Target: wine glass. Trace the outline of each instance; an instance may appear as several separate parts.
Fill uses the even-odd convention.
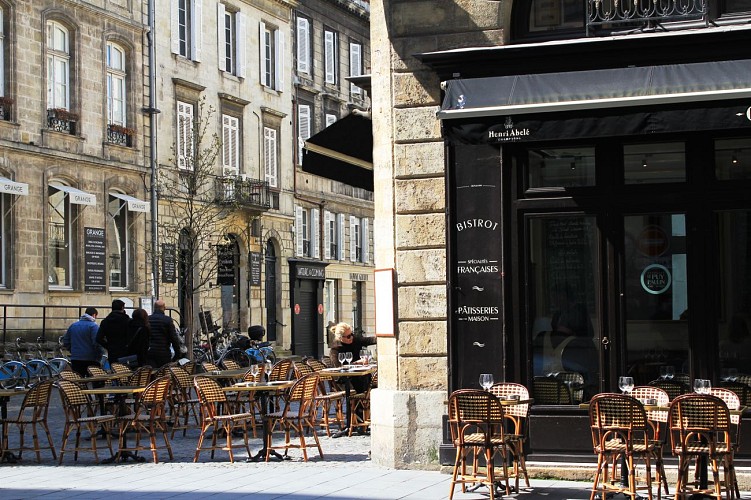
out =
[[[633,390],[634,386],[634,381],[632,377],[624,376],[620,376],[618,380],[618,386],[620,390],[621,390],[623,394],[629,394]]]
[[[660,379],[665,380],[667,379],[667,366],[661,366],[660,369]]]
[[[674,378],[675,374],[675,369],[673,366],[669,365],[667,366],[666,367],[666,378],[667,380],[671,380]]]
[[[340,365],[341,366],[343,370],[344,369],[344,365],[346,358],[346,356],[344,352],[339,352],[337,357]]]
[[[702,394],[711,394],[711,380],[707,379],[702,379]]]
[[[368,361],[369,355],[369,351],[366,349],[362,349],[360,352],[360,360],[361,360],[363,364],[367,366],[369,363],[369,359]]]
[[[271,361],[267,359],[265,366],[265,373],[268,381],[270,381],[271,373],[273,369],[273,365]]]
[[[698,379],[694,379],[693,386],[694,392],[698,394],[703,394],[704,392],[704,379],[702,379],[696,378]]]
[[[250,373],[253,378],[253,382],[258,382],[259,368],[260,367],[256,364],[252,364],[250,367]]]
[[[348,367],[349,368],[353,359],[353,353],[351,352],[346,352],[345,355],[345,362],[347,363]]]
[[[482,373],[479,378],[479,382],[482,388],[488,391],[491,386],[492,386],[494,382],[493,375],[489,373]]]

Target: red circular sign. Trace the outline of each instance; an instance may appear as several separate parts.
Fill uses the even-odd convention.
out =
[[[322,304],[319,304],[318,307],[318,312],[319,314],[323,314],[324,310],[324,308]]]
[[[299,304],[295,304],[294,307],[294,312],[296,315],[300,314],[300,306]]]
[[[649,257],[655,257],[663,255],[669,248],[670,244],[670,240],[668,235],[663,228],[653,225],[645,227],[641,232],[638,238],[638,249],[642,255]]]

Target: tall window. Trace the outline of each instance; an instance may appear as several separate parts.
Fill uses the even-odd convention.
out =
[[[367,218],[361,218],[350,216],[350,260],[353,262],[360,262],[365,263],[369,262],[369,222]]]
[[[227,72],[239,77],[245,77],[245,43],[246,19],[244,14],[240,12],[231,12],[226,10],[224,4],[218,2],[217,7],[217,18],[218,56],[219,69]]]
[[[171,52],[194,61],[200,61],[200,56],[202,36],[202,0],[171,0]]]
[[[9,194],[4,194],[0,196],[0,288],[7,288],[9,285],[9,270],[11,246],[10,215],[11,199]]]
[[[261,22],[259,30],[260,42],[260,59],[261,65],[260,69],[261,83],[264,86],[281,92],[283,85],[283,71],[284,37],[282,32],[278,29],[267,27],[266,23]]]
[[[296,252],[297,256],[316,258],[320,258],[319,237],[319,209],[307,209],[296,205],[295,210],[296,223],[295,221]]]
[[[130,228],[131,222],[127,202],[111,193],[108,200],[108,221],[106,234],[107,242],[108,262],[111,288],[128,288],[129,282],[131,265],[130,261],[133,256],[129,254],[129,246],[132,240],[130,236]]]
[[[48,21],[46,28],[47,92],[47,108],[59,108],[68,110],[70,106],[70,70],[69,31],[61,24],[55,21]]]
[[[324,259],[343,260],[343,238],[344,214],[336,214],[325,210],[324,215]]]
[[[63,184],[54,181],[48,188],[48,283],[50,287],[59,287],[72,288],[73,260],[73,251],[74,247],[73,236],[73,211],[69,194],[58,187]]]
[[[362,76],[362,45],[358,43],[350,43],[350,76]],[[361,95],[361,88],[353,84],[350,84],[350,92],[354,95]]]
[[[324,33],[324,57],[325,83],[335,85],[338,83],[338,35],[335,31],[325,30]]]
[[[300,104],[298,107],[298,164],[302,164],[304,141],[311,137],[311,106],[306,104]]]
[[[337,312],[338,296],[337,289],[338,291],[337,281],[339,280],[327,279],[324,284],[324,299],[325,321],[327,325],[338,321],[339,316]]]
[[[115,125],[126,126],[126,91],[125,80],[126,76],[125,53],[121,47],[109,41],[106,46],[107,88],[107,102],[108,122]]]
[[[222,121],[223,133],[222,140],[222,150],[223,176],[235,176],[239,174],[240,149],[239,146],[239,119],[233,116],[222,114]]]
[[[5,38],[5,12],[1,4],[0,6],[0,96],[5,96],[6,89],[5,88],[5,52],[7,44]]]
[[[176,125],[177,133],[177,145],[178,167],[181,169],[193,170],[193,126],[194,108],[193,104],[177,101],[177,121]]]
[[[269,127],[264,127],[264,163],[265,179],[268,183],[270,187],[278,188],[278,184],[277,135],[277,130]]]
[[[312,74],[311,53],[311,29],[310,20],[304,17],[298,17],[297,20],[296,40],[297,56],[297,70],[299,73]]]

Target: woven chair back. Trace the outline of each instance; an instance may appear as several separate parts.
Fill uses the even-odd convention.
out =
[[[103,369],[97,366],[89,366],[88,368],[87,366],[87,371],[90,375],[95,377],[108,375],[108,373]]]
[[[61,371],[59,375],[61,380],[74,381],[78,381],[80,382],[83,378],[80,374],[74,371],[70,370],[63,370],[65,371]]]
[[[137,369],[129,378],[127,383],[131,386],[138,387],[143,387],[150,383],[149,382],[151,375],[152,368],[149,366],[142,366]]]
[[[711,395],[715,396],[723,400],[729,410],[736,410],[740,408],[741,404],[740,399],[736,393],[726,388],[717,388],[715,387],[711,389]],[[740,421],[740,415],[730,415],[730,420],[733,425],[738,425]]]
[[[202,364],[203,369],[205,372],[218,371],[219,371],[219,367],[215,364],[211,362],[207,361],[203,361]]]
[[[115,362],[114,362],[110,364],[113,373],[127,375],[131,374],[133,371],[125,365],[121,363]]]
[[[64,406],[74,406],[87,405],[91,402],[86,395],[85,395],[79,385],[73,382],[62,379],[55,382],[63,399]]]
[[[470,389],[461,389],[453,392],[449,397],[448,416],[453,442],[459,446],[463,446],[465,436],[478,432],[484,432],[489,443],[491,435],[491,430],[495,428],[497,436],[503,437],[503,425],[496,425],[503,421],[503,409],[497,397],[489,391]]]
[[[320,371],[328,367],[321,361],[317,359],[313,358],[309,358],[307,359],[306,359],[305,363],[309,366],[315,371]]]
[[[604,432],[615,430],[624,430],[635,429],[646,430],[647,426],[647,420],[646,413],[643,406],[636,398],[622,394],[610,393],[603,393],[593,397],[589,404],[590,425],[593,429],[598,429]]]
[[[657,387],[661,389],[667,393],[671,401],[683,394],[687,393],[689,389],[688,385],[683,382],[676,380],[655,380],[649,383],[650,386]]]
[[[269,375],[269,381],[279,381],[288,380],[293,366],[293,362],[289,359],[282,359],[275,364],[272,369]]]
[[[673,449],[673,453],[677,455],[695,449],[712,448],[717,442],[730,442],[730,416],[728,408],[723,400],[713,395],[692,393],[680,396],[671,403],[668,419]]]
[[[181,367],[169,367],[169,371],[174,383],[177,388],[182,390],[190,388],[192,384],[192,378],[188,372]]]
[[[533,381],[533,391],[536,404],[554,404],[558,405],[565,404],[572,404],[573,402],[571,394],[566,385],[562,380],[552,377],[535,377]]]
[[[525,400],[529,399],[529,390],[523,385],[517,383],[502,382],[494,384],[494,385],[488,390],[500,399],[508,399],[512,396],[518,396],[520,400]],[[511,405],[505,408],[506,414],[526,418],[529,413],[529,404],[517,404],[515,405]]]
[[[294,363],[294,372],[295,378],[300,378],[306,375],[310,374],[315,373],[314,369],[308,365],[303,363]]]
[[[50,402],[50,396],[53,382],[50,378],[39,382],[31,386],[31,387],[25,396],[19,414],[23,413],[25,409],[33,409],[36,415],[43,409],[45,414]]]
[[[720,387],[730,390],[738,396],[740,401],[743,406],[751,406],[751,387],[744,383],[737,381],[720,381]]]
[[[262,364],[258,364],[258,374],[254,377],[249,369],[243,376],[242,380],[246,382],[259,382],[263,381],[264,376],[265,372],[265,366]]]
[[[209,378],[197,376],[194,380],[194,384],[198,392],[199,398],[203,404],[204,402],[209,404],[222,403],[227,402],[226,394],[221,389],[220,385],[215,381]]]
[[[315,399],[318,393],[318,389],[321,379],[317,373],[305,375],[298,379],[290,389],[285,412],[287,414],[291,411],[292,403],[298,403],[298,415],[301,417],[307,415],[311,415],[316,410]]]
[[[643,402],[644,400],[655,399],[656,405],[668,407],[670,401],[670,397],[666,391],[658,387],[650,386],[637,386],[631,391],[631,396]],[[649,410],[647,414],[648,419],[655,422],[667,423],[668,414],[667,410]]]
[[[183,369],[189,374],[191,375],[195,373],[196,366],[196,362],[192,361],[190,361],[178,366],[180,366]]]
[[[163,405],[166,401],[169,395],[171,381],[171,377],[165,376],[156,379],[148,384],[145,389],[140,398],[141,403],[149,406],[156,405]]]
[[[226,359],[222,361],[222,363],[223,367],[227,370],[238,370],[242,369],[242,368],[239,363],[233,360],[229,359]]]

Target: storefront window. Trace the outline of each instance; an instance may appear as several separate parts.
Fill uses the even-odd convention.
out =
[[[595,186],[595,151],[593,147],[578,147],[576,148],[542,148],[529,150],[529,175],[528,179],[529,188],[566,187]]]
[[[685,160],[685,146],[681,141],[674,143],[657,143],[628,145],[624,146],[624,180],[626,184],[641,184],[675,182],[685,182],[686,177]]]
[[[362,331],[363,326],[362,319],[363,293],[363,283],[358,281],[352,281],[352,325],[353,331],[357,332]]]
[[[730,180],[751,179],[751,139],[743,138],[736,139],[724,139],[715,141],[715,169],[717,180]]]
[[[324,298],[325,320],[327,325],[335,324],[338,320],[337,305],[337,280],[327,279],[324,286]]]
[[[533,396],[537,404],[576,404],[590,399],[599,389],[598,353],[595,332],[599,314],[596,299],[597,285],[595,279],[597,255],[596,246],[596,217],[588,216],[566,215],[538,217],[529,220],[529,267],[531,275],[528,300],[533,315],[532,326],[533,361],[534,367]]]

